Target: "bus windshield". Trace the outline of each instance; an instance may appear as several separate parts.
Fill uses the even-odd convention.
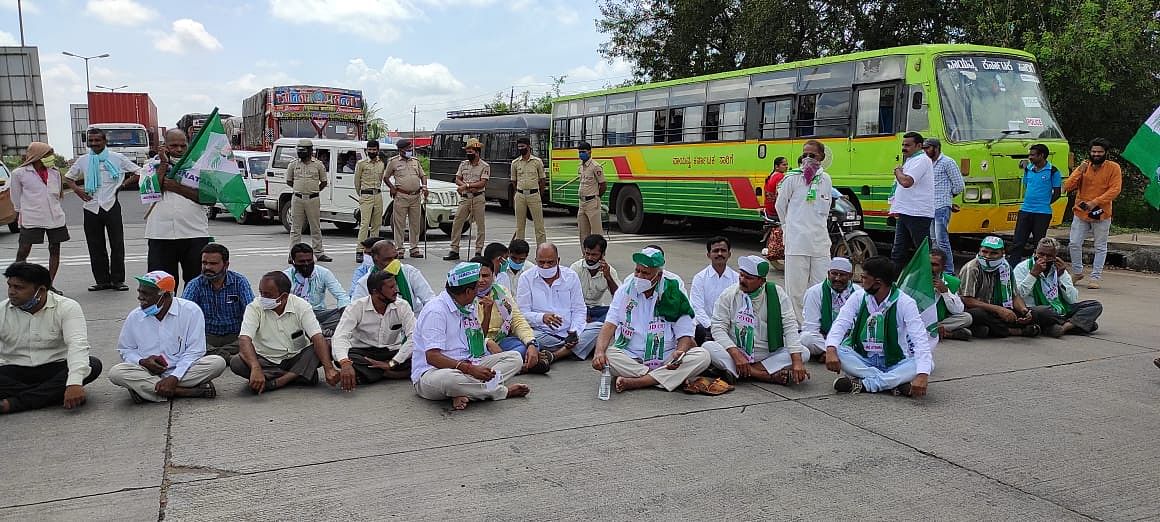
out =
[[[1062,133],[1049,105],[1034,63],[1020,59],[992,56],[951,56],[937,60],[937,78],[947,138],[956,142],[998,139],[1006,133],[1030,139],[1063,138]]]
[[[145,130],[139,129],[104,129],[107,139],[107,145],[111,147],[144,146],[149,146],[149,141]]]

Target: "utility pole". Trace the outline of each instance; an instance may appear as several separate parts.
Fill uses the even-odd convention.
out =
[[[511,92],[509,96],[509,107],[508,105],[509,112],[514,112],[513,108],[514,100],[514,85],[511,89]]]
[[[17,6],[19,22],[20,42],[21,47],[25,47],[25,39],[23,22],[22,9],[22,0],[17,0]]]
[[[414,138],[417,131],[417,106],[413,106],[413,122],[412,139]]]

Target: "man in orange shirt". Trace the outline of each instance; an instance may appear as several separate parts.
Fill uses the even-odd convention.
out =
[[[1121,167],[1116,163],[1105,159],[1111,144],[1104,138],[1094,138],[1090,145],[1090,156],[1070,174],[1063,187],[1064,192],[1077,191],[1070,234],[1069,249],[1072,265],[1073,279],[1077,282],[1084,277],[1082,250],[1083,242],[1090,233],[1093,237],[1095,253],[1091,277],[1087,289],[1098,289],[1107,252],[1107,243],[1112,220],[1112,204],[1121,191],[1122,183]]]

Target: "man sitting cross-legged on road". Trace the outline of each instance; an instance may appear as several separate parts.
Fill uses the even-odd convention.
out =
[[[973,321],[972,316],[966,312],[962,299],[958,295],[961,283],[958,277],[945,272],[949,257],[947,253],[939,249],[931,249],[930,258],[933,286],[937,296],[938,338],[943,339],[970,340],[971,334],[970,327]]]
[[[838,313],[857,288],[851,281],[853,269],[850,261],[842,257],[831,258],[826,279],[821,283],[813,286],[806,290],[802,309],[803,317],[800,339],[802,346],[807,349],[815,361],[819,360],[823,362],[826,349],[826,338]]]
[[[476,299],[481,264],[475,263],[459,263],[448,274],[445,290],[420,313],[417,325],[411,379],[419,396],[429,400],[452,400],[452,409],[459,410],[466,408],[470,400],[496,400],[526,396],[531,390],[526,384],[506,384],[506,380],[518,374],[524,359],[515,351],[502,351],[488,354],[487,339],[481,327],[476,309],[472,304]]]
[[[334,367],[326,340],[312,308],[307,301],[290,293],[292,284],[284,272],[274,271],[264,275],[259,284],[259,297],[246,308],[239,340],[239,355],[231,359],[230,368],[236,375],[248,379],[250,389],[258,394],[287,386],[292,383],[313,386],[318,382],[318,367],[322,365],[327,383],[333,386],[339,382],[339,373]]]
[[[291,282],[291,293],[307,301],[311,306],[323,332],[324,337],[331,337],[345,309],[349,304],[351,299],[333,273],[325,267],[316,265],[315,252],[311,246],[304,243],[299,243],[292,246],[289,256],[290,266],[283,271]],[[327,292],[336,300],[333,308],[327,307],[326,296]]]
[[[632,255],[635,266],[634,276],[617,290],[598,338],[592,367],[601,372],[608,366],[614,378],[614,389],[619,392],[656,386],[672,391],[709,367],[711,357],[705,349],[694,346],[694,312],[688,298],[680,289],[678,281],[663,277],[664,254],[654,248],[647,248]]]
[[[537,346],[549,354],[549,364],[572,354],[583,361],[592,351],[599,329],[595,327],[585,330],[587,313],[579,278],[570,268],[560,266],[558,250],[553,243],[543,243],[537,249],[536,268],[521,274],[517,294],[517,304],[526,319],[536,333]]]
[[[989,235],[982,241],[977,257],[964,265],[961,271],[961,284],[959,292],[967,312],[972,316],[971,330],[974,337],[984,339],[990,337],[998,338],[1021,335],[1031,337],[1039,335],[1041,329],[1037,322],[1036,312],[1025,305],[1023,298],[1016,292],[1010,266],[1004,257],[1005,245],[1002,239]]]
[[[363,276],[351,290],[351,299],[359,299],[369,295],[367,283],[369,276],[373,273],[380,271],[386,271],[394,275],[400,296],[411,305],[412,309],[416,314],[420,313],[425,304],[431,302],[435,297],[433,290],[421,272],[416,268],[397,259],[397,250],[395,244],[389,240],[382,240],[375,243],[372,249],[372,257],[375,265],[368,274]]]
[[[1013,271],[1013,277],[1019,294],[1027,303],[1031,303],[1044,334],[1057,338],[1069,333],[1079,333],[1090,334],[1098,329],[1097,320],[1103,312],[1102,304],[1094,300],[1079,301],[1079,292],[1065,263],[1057,257],[1059,246],[1055,238],[1047,237],[1039,241],[1033,256],[1021,262]]]
[[[484,256],[478,256],[470,261],[481,265],[479,281],[477,285],[477,298],[474,304],[481,323],[481,329],[489,341],[494,343],[500,350],[518,352],[524,359],[523,372],[543,374],[550,370],[550,355],[539,350],[534,332],[520,310],[514,298],[507,289],[495,283],[495,279],[492,264]]]
[[[205,317],[206,327],[206,354],[220,356],[227,361],[238,353],[238,336],[246,306],[253,301],[254,297],[249,281],[239,273],[229,270],[229,251],[224,245],[211,243],[202,248],[201,258],[202,274],[192,280],[185,288],[183,298],[198,305]]]
[[[893,391],[895,395],[921,397],[926,394],[929,374],[933,365],[931,346],[932,341],[914,300],[895,286],[896,274],[894,264],[889,258],[879,256],[867,260],[863,265],[860,290],[843,306],[827,338],[826,368],[832,371],[846,373],[834,382],[835,391],[848,393]]]
[[[374,383],[384,379],[406,379],[410,374],[414,332],[416,319],[408,303],[398,298],[398,287],[394,275],[381,270],[371,275],[366,283],[375,291],[369,296],[355,300],[344,312],[332,339],[333,359],[339,363],[342,388],[347,391],[353,390],[356,384]]]
[[[739,282],[725,288],[716,302],[712,316],[713,341],[706,342],[702,347],[711,354],[713,366],[727,372],[726,381],[733,382],[739,377],[783,385],[791,385],[806,381],[810,374],[805,370],[803,358],[809,353],[799,344],[798,325],[795,313],[787,293],[780,286],[768,281],[769,263],[763,257],[746,256],[738,259]]]
[[[172,275],[162,271],[154,271],[138,277],[138,306],[133,309],[124,320],[117,347],[123,361],[109,370],[109,381],[127,389],[134,403],[163,402],[175,397],[191,397],[214,398],[217,392],[211,381],[222,374],[226,367],[226,359],[217,355],[206,355],[205,319],[202,310],[196,303],[174,296],[176,281]]]
[[[0,302],[0,415],[62,404],[67,410],[81,406],[86,400],[85,386],[101,374],[101,361],[91,356],[84,313],[77,302],[49,291],[52,281],[49,270],[41,265],[17,261],[3,272],[8,284],[8,299]]]

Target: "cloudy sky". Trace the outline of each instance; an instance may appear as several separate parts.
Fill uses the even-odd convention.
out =
[[[626,80],[631,72],[624,63],[604,63],[597,50],[603,39],[593,25],[599,13],[594,3],[554,0],[217,0],[182,1],[116,0],[23,0],[26,44],[39,47],[51,141],[59,152],[71,151],[68,104],[85,102],[84,61],[62,55],[63,50],[86,56],[108,53],[110,57],[89,62],[92,85],[129,86],[128,91],[149,92],[157,106],[161,126],[172,127],[183,114],[220,107],[223,112],[240,114],[242,100],[265,86],[307,84],[361,89],[368,101],[383,106],[381,113],[391,128],[411,129],[411,106],[418,106],[418,127],[432,129],[448,110],[480,107],[502,90],[531,91],[534,96],[549,89],[552,76],[567,75],[564,93],[594,90]],[[15,0],[0,0],[0,45],[17,45],[20,37]]]

